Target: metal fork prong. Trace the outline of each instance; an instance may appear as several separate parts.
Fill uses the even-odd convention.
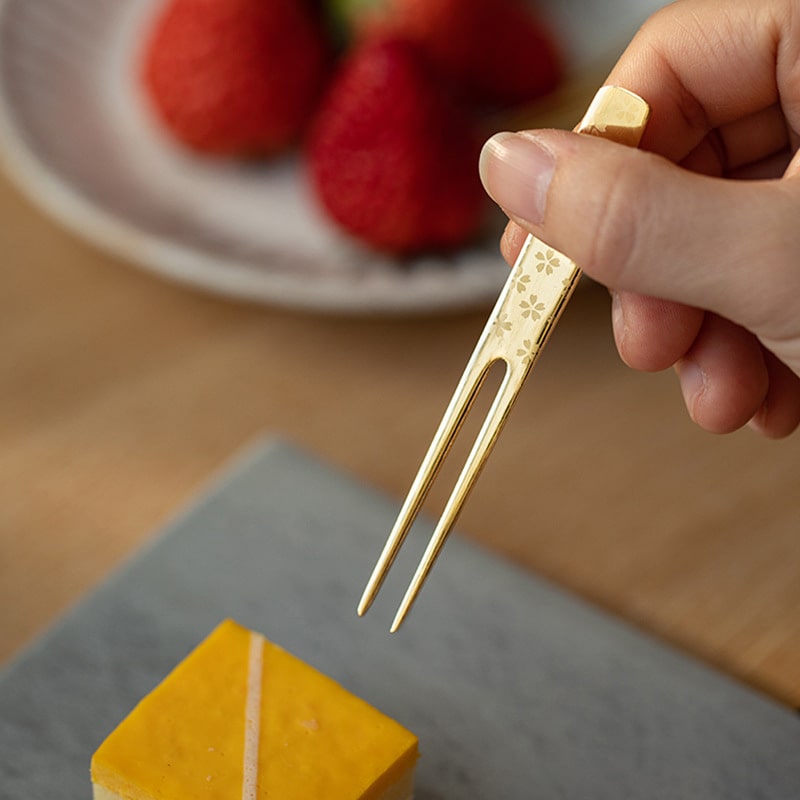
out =
[[[400,606],[390,629],[392,633],[396,632],[411,609],[441,550],[454,525],[468,495],[475,483],[495,443],[524,380],[525,373],[514,370],[507,364],[506,374],[463,467]]]
[[[478,359],[476,352],[464,373],[453,395],[400,511],[396,521],[368,582],[358,606],[358,615],[363,616],[372,604],[401,548],[456,437],[464,422],[485,379],[488,365],[476,373]]]
[[[404,504],[359,605],[359,616],[367,611],[394,561],[481,386],[491,364],[499,359],[507,362],[506,376],[467,460],[390,629],[395,632],[411,608],[443,545],[469,492],[490,452],[526,376],[535,363],[580,276],[580,270],[572,260],[535,237],[529,236],[503,288]],[[638,146],[649,114],[649,107],[643,99],[620,87],[606,86],[599,90],[576,131],[633,146]]]

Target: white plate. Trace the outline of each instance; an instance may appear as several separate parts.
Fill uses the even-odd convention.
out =
[[[487,237],[485,246],[465,249],[449,258],[419,258],[408,264],[381,257],[353,244],[327,221],[308,193],[300,162],[290,159],[262,167],[211,164],[181,151],[153,125],[132,76],[136,44],[157,0],[0,0],[0,155],[10,176],[41,208],[70,229],[108,251],[163,276],[221,294],[287,306],[341,312],[399,312],[453,309],[485,304],[495,297],[508,271],[498,254],[496,234]],[[577,70],[604,56],[664,0],[615,0],[597,4],[587,0],[550,0],[552,21],[561,30]]]

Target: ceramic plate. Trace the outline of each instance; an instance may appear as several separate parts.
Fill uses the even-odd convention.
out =
[[[181,151],[154,125],[132,77],[137,43],[157,4],[152,0],[0,0],[0,154],[11,177],[43,210],[75,232],[117,256],[166,277],[221,294],[263,302],[317,310],[376,313],[447,310],[486,304],[495,297],[507,273],[496,246],[500,220],[483,245],[463,250],[449,258],[429,257],[403,263],[368,252],[341,235],[316,207],[305,183],[301,161],[287,159],[261,167],[209,163]],[[635,27],[662,1],[656,0],[617,0],[595,5],[587,0],[549,0],[544,9],[562,35],[576,73],[616,51]]]

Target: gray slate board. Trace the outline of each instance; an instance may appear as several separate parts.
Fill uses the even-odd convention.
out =
[[[789,800],[800,797],[800,718],[790,711],[457,537],[452,537],[409,619],[397,635],[386,631],[422,544],[410,541],[371,612],[360,621],[353,610],[398,506],[285,443],[271,441],[249,452],[163,534],[0,674],[0,797],[4,800],[41,800],[90,798],[88,767],[92,751],[134,704],[225,616],[258,630],[332,676],[418,733],[421,743],[417,800],[553,800],[557,798],[611,800]],[[414,534],[427,538],[428,527]]]

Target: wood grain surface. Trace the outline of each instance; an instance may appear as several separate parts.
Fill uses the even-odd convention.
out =
[[[0,183],[0,556],[0,660],[7,660],[134,551],[199,491],[238,449],[260,435],[277,432],[399,499],[404,494],[484,322],[486,311],[439,317],[357,319],[319,316],[230,302],[162,282],[87,246],[46,219],[2,179]],[[620,364],[611,339],[606,291],[591,284],[580,288],[527,386],[459,522],[461,532],[790,704],[800,705],[800,437],[769,443],[748,430],[723,438],[700,432],[688,421],[672,374],[637,375]],[[433,515],[444,501],[461,446],[429,501]]]

